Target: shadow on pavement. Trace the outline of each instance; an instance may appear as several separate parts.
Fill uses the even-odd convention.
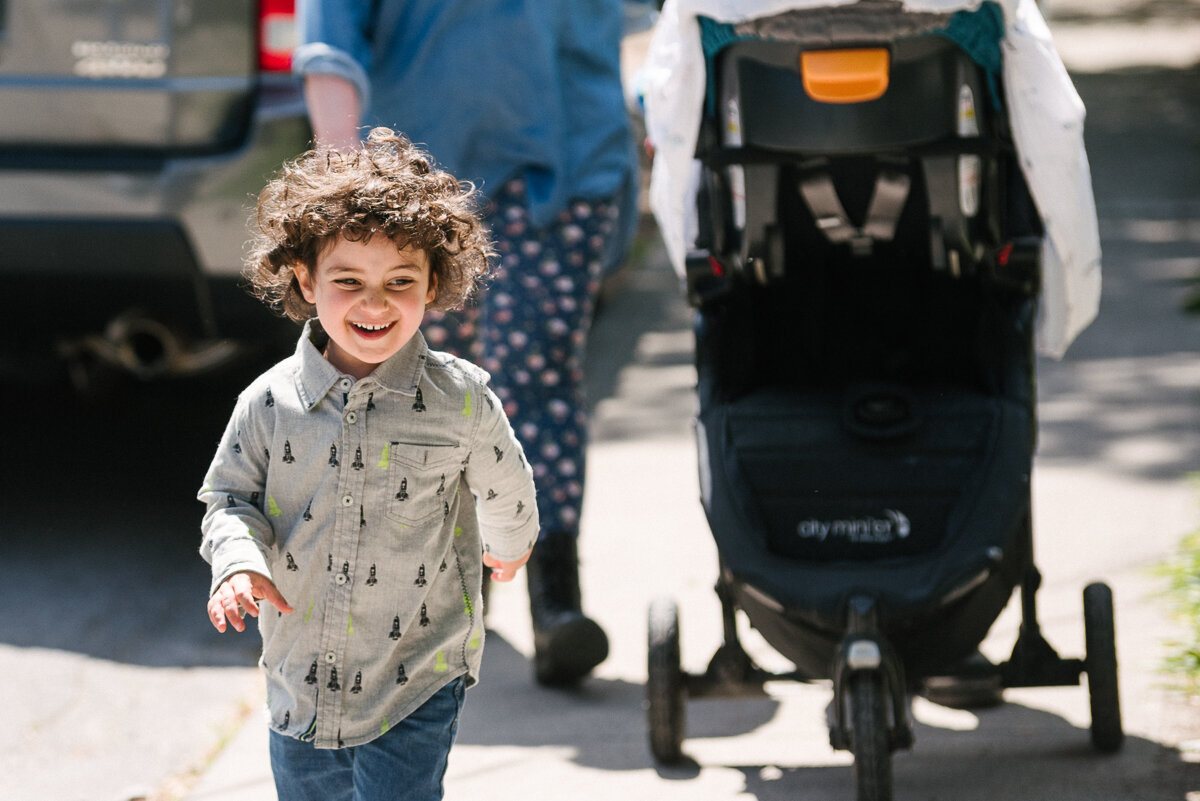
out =
[[[480,685],[469,694],[457,740],[458,745],[568,748],[574,752],[573,762],[604,770],[625,771],[651,768],[653,764],[647,743],[646,714],[643,704],[645,689],[641,683],[592,677],[576,688],[543,688],[533,681],[530,660],[496,632],[488,632]],[[689,708],[689,735],[696,738],[732,736],[752,731],[772,720],[780,704],[772,698],[739,702],[735,707],[692,703]]]
[[[854,769],[848,752],[818,759],[815,764],[784,761],[752,763],[721,759],[722,746],[704,741],[749,734],[771,723],[782,707],[779,698],[689,702],[685,759],[680,765],[658,765],[649,754],[642,684],[594,677],[576,690],[545,689],[531,681],[527,659],[499,635],[489,634],[482,683],[469,694],[457,742],[459,746],[517,747],[523,749],[559,749],[574,764],[604,771],[655,771],[662,780],[686,784],[715,769],[730,768],[743,773],[747,795],[760,801],[840,801],[854,796]],[[892,755],[896,798],[952,799],[1051,798],[1060,801],[1178,801],[1200,786],[1200,764],[1185,762],[1177,750],[1140,737],[1127,736],[1121,750],[1108,756],[1092,749],[1088,729],[1075,727],[1060,715],[1016,702],[1009,702],[993,709],[952,713],[974,723],[953,728],[917,722],[915,747]],[[811,721],[796,736],[795,754],[813,754],[800,737],[825,737],[822,723]],[[788,753],[787,743],[772,742],[773,757]]]
[[[1200,786],[1200,765],[1184,763],[1177,751],[1145,739],[1127,737],[1121,752],[1109,756],[1092,750],[1087,730],[1077,729],[1057,715],[1019,704],[1010,703],[978,713],[979,727],[971,731],[955,731],[918,724],[914,749],[893,754],[895,798],[953,799],[957,800],[1011,798],[1036,799],[1053,798],[1057,801],[1178,801]],[[785,766],[757,764],[736,766],[745,776],[747,794],[759,801],[782,801],[803,798],[807,801],[832,801],[854,797],[854,766]]]

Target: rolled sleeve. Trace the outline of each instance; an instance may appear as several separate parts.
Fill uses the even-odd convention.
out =
[[[370,82],[368,76],[372,62],[371,34],[376,25],[377,4],[355,0],[300,0],[297,4],[299,43],[293,54],[293,73],[302,76],[317,74],[333,75],[345,79],[355,86],[363,109],[368,108],[371,100]]]
[[[340,77],[353,85],[359,97],[361,108],[368,108],[371,98],[370,83],[366,72],[358,61],[346,52],[319,42],[299,46],[293,53],[293,73],[302,77],[316,74]]]

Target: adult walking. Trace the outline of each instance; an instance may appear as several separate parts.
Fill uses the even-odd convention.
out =
[[[427,319],[424,329],[431,345],[477,361],[488,371],[534,469],[542,529],[527,571],[535,646],[535,676],[543,685],[578,682],[608,656],[607,636],[582,610],[576,542],[583,500],[587,414],[582,388],[583,354],[601,276],[623,256],[636,214],[636,155],[620,78],[620,45],[623,17],[621,0],[399,0],[367,3],[360,0],[300,0],[301,42],[294,55],[294,71],[304,78],[306,99],[318,146],[357,147],[361,133],[373,125],[388,125],[427,147],[442,167],[482,189],[499,256],[498,269],[477,303],[462,314]]]

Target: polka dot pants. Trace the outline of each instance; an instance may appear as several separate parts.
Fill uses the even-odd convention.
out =
[[[492,384],[502,402],[534,472],[542,530],[577,534],[583,495],[588,415],[583,389],[583,357],[608,241],[617,229],[618,208],[614,202],[572,202],[551,225],[539,230],[532,225],[524,198],[524,181],[512,180],[491,200],[487,218],[497,243],[498,267],[474,306],[456,313],[428,313],[423,329],[431,347],[461,355],[483,366],[492,375]]]

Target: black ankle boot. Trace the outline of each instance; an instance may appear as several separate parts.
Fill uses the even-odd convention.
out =
[[[574,535],[563,533],[550,533],[537,543],[526,566],[535,650],[535,677],[542,685],[562,685],[576,682],[584,677],[608,656],[608,640],[601,627],[582,613],[576,542]]]

